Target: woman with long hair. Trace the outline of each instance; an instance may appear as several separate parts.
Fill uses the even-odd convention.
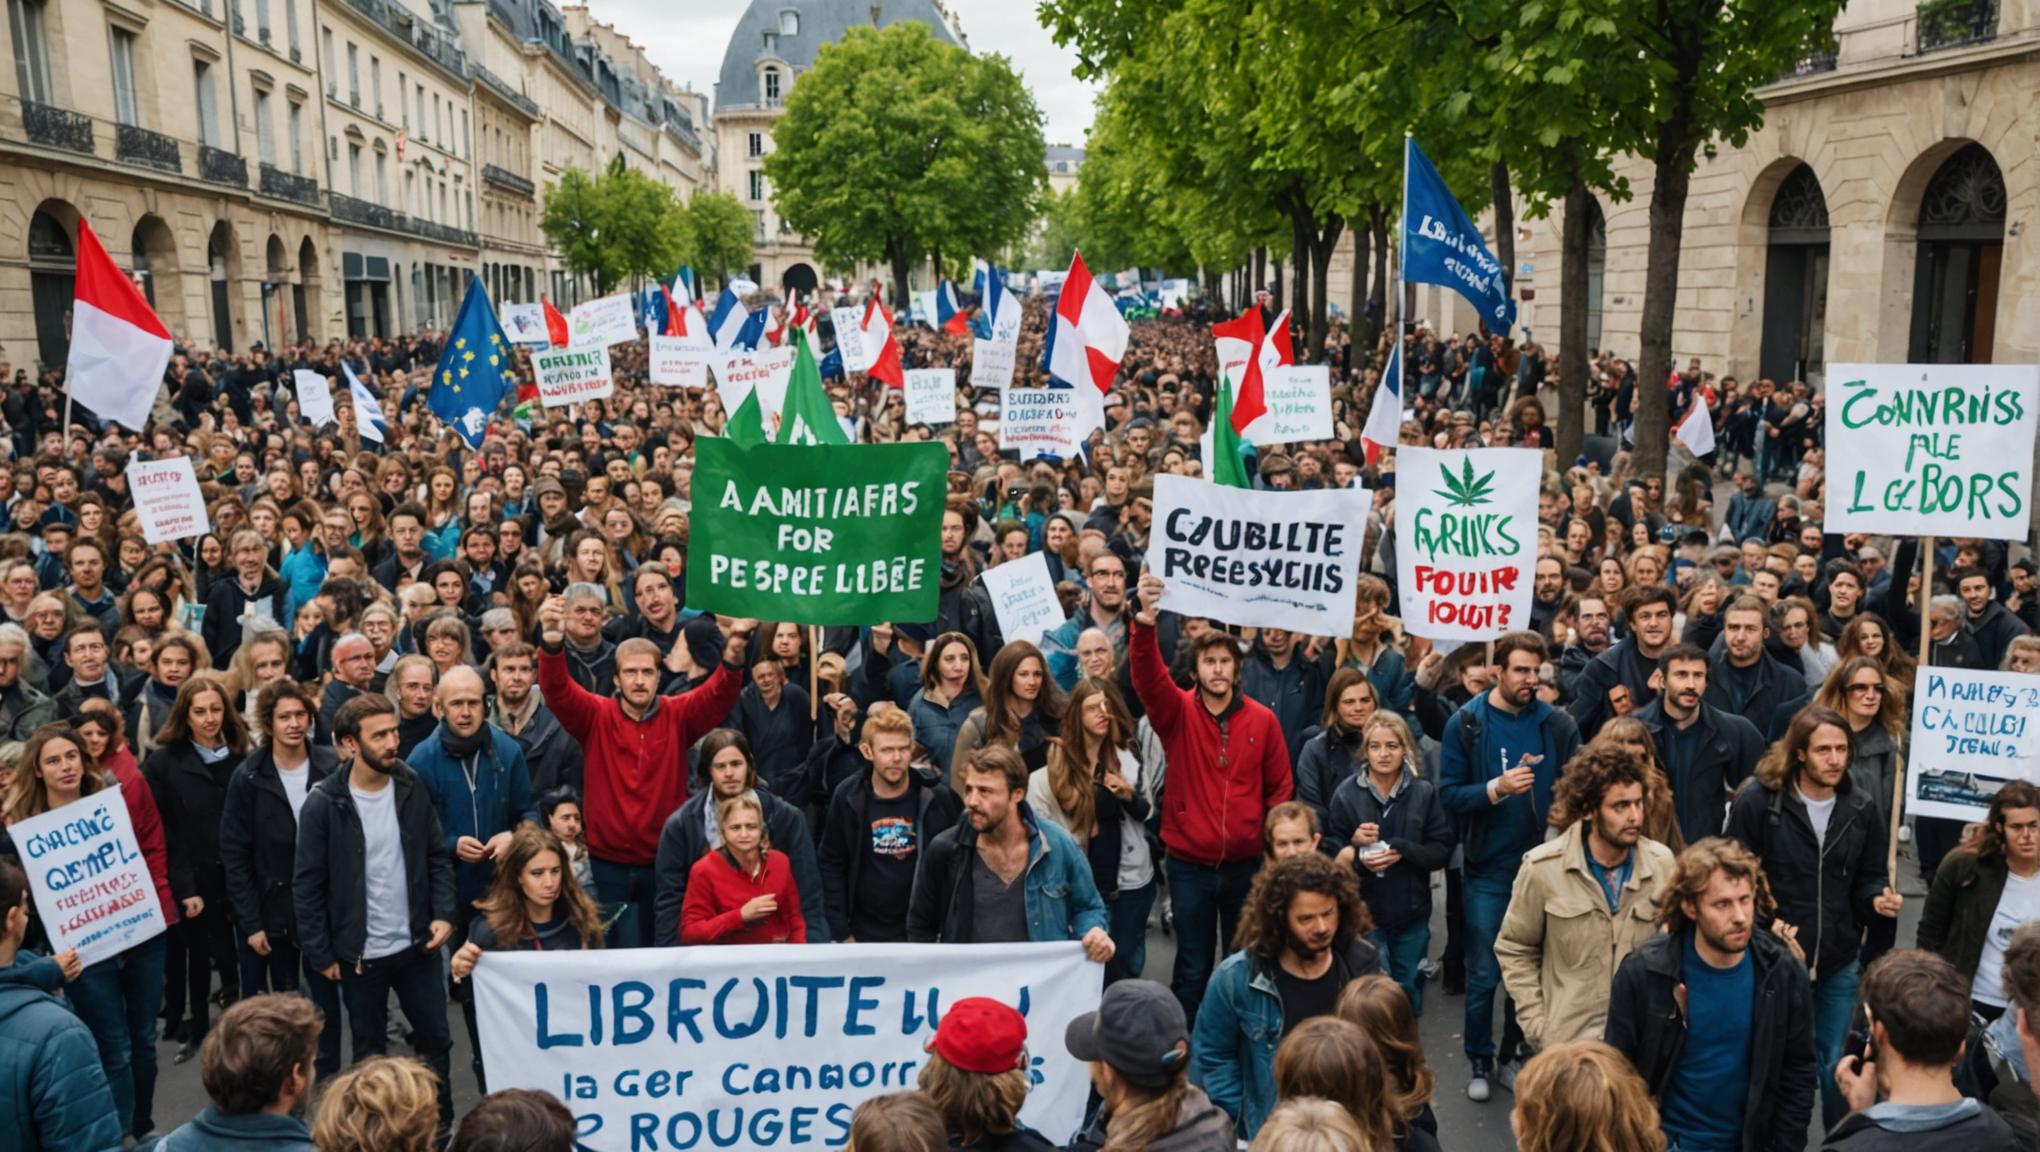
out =
[[[1401,1140],[1394,1135],[1401,1117],[1398,1099],[1380,1049],[1363,1029],[1336,1015],[1309,1017],[1289,1028],[1276,1051],[1273,1068],[1277,1100],[1314,1096],[1337,1103],[1353,1118],[1371,1148],[1399,1152],[1438,1152],[1437,1138],[1421,1130],[1406,1130]]]
[[[1783,653],[1775,653],[1790,667],[1797,665],[1803,672],[1810,688],[1819,690],[1837,660],[1835,651],[1820,631],[1819,612],[1805,596],[1789,596],[1780,598],[1773,606],[1772,636]]]
[[[987,687],[984,705],[971,713],[959,730],[951,757],[952,766],[965,763],[977,748],[998,744],[1014,748],[1031,770],[1045,766],[1048,753],[1047,738],[1063,721],[1062,691],[1048,674],[1045,658],[1035,645],[1024,640],[1008,642],[994,658],[986,677]],[[961,796],[961,774],[951,783]]]
[[[624,504],[612,504],[601,516],[601,534],[618,558],[626,572],[632,570],[650,553],[651,539],[635,512]]]
[[[347,496],[344,505],[352,526],[349,543],[362,553],[366,568],[372,573],[393,551],[393,546],[388,539],[384,511],[376,497],[365,491],[357,491]]]
[[[1437,1136],[1437,1122],[1431,1106],[1436,1079],[1424,1053],[1415,1010],[1403,988],[1394,979],[1381,974],[1369,974],[1348,982],[1338,995],[1336,1015],[1360,1027],[1375,1043],[1382,1056],[1389,1079],[1396,1112],[1394,1127],[1399,1141],[1413,1128]]]
[[[607,597],[607,607],[611,617],[625,613],[628,604],[622,588],[621,578],[611,549],[600,533],[592,529],[580,529],[571,534],[565,543],[561,559],[569,583],[592,583],[603,588]]]
[[[918,1077],[918,1086],[942,1117],[951,1150],[983,1148],[990,1152],[1049,1152],[1054,1146],[1017,1119],[1029,1091],[1026,1021],[1013,1007],[985,997],[967,997],[954,1002],[943,1014]]]
[[[1108,681],[1086,676],[1071,690],[1059,737],[1048,750],[1047,765],[1030,773],[1027,801],[1035,815],[1064,827],[1086,852],[1093,879],[1107,905],[1115,951],[1106,968],[1106,984],[1139,975],[1144,964],[1147,921],[1156,895],[1155,864],[1143,825],[1153,812],[1148,777],[1138,753],[1134,724],[1116,688]]]
[[[1328,824],[1331,799],[1342,783],[1358,774],[1362,760],[1359,745],[1361,727],[1380,707],[1376,689],[1362,668],[1343,665],[1334,671],[1326,684],[1320,730],[1303,743],[1294,774],[1295,797],[1315,810],[1321,825]]]
[[[513,832],[510,844],[499,857],[490,890],[474,904],[478,912],[470,928],[467,942],[451,957],[452,979],[465,980],[486,951],[563,951],[603,947],[602,924],[598,908],[581,887],[569,863],[563,845],[552,832],[526,821]]]
[[[1994,795],[1986,815],[1963,842],[1942,859],[1926,899],[1918,930],[1917,947],[1939,954],[1971,982],[1972,1011],[1995,1023],[2011,1001],[2005,975],[2005,954],[2012,935],[2029,917],[2030,894],[2040,879],[2040,788],[2025,780],[2007,780]]]
[[[1621,1052],[1601,1041],[1582,1040],[1557,1045],[1531,1058],[1520,1072],[1515,1090],[1517,1104],[1509,1119],[1519,1152],[1664,1152],[1667,1142],[1645,1081]]]
[[[1096,1010],[1071,1021],[1063,1040],[1070,1055],[1087,1063],[1091,1081],[1101,1104],[1095,1119],[1070,1147],[1095,1149],[1099,1152],[1145,1152],[1152,1147],[1178,1152],[1232,1152],[1238,1145],[1231,1120],[1200,1088],[1189,1084],[1189,1028],[1181,1005],[1164,985],[1136,978],[1107,987]]]
[[[435,681],[458,667],[475,665],[471,630],[456,611],[437,608],[424,623],[422,653],[430,658],[435,668]]]
[[[1614,746],[1647,765],[1649,778],[1646,789],[1643,835],[1666,845],[1676,854],[1684,850],[1686,843],[1680,830],[1668,776],[1648,727],[1631,715],[1610,719],[1586,746]]]
[[[1835,644],[1835,651],[1838,662],[1860,656],[1869,657],[1882,665],[1897,691],[1902,694],[1914,683],[1918,666],[1916,660],[1895,639],[1889,626],[1881,616],[1871,612],[1858,612],[1843,629]]]
[[[945,632],[928,642],[920,666],[921,688],[911,697],[908,708],[918,742],[928,749],[931,761],[947,776],[951,764],[956,761],[952,753],[966,719],[982,707],[985,682],[974,643],[962,632]]]
[[[519,565],[513,572],[510,584],[510,607],[517,624],[519,638],[529,643],[536,643],[539,636],[538,614],[550,591],[550,586],[542,570],[536,562],[526,562]]]
[[[1675,634],[1685,643],[1707,650],[1722,633],[1726,606],[1732,598],[1730,586],[1716,572],[1703,572],[1688,584],[1679,597],[1679,616],[1675,623]]]
[[[1888,827],[1892,813],[1894,790],[1907,737],[1906,708],[1902,692],[1893,682],[1883,665],[1873,657],[1859,656],[1838,662],[1831,668],[1812,702],[1839,714],[1849,723],[1854,754],[1848,771],[1854,787],[1876,800],[1880,827]]]
[[[239,702],[246,720],[253,727],[257,694],[266,685],[287,676],[292,646],[287,634],[279,630],[263,629],[237,648],[222,681],[231,699]]]
[[[806,943],[805,923],[789,857],[771,846],[762,802],[756,791],[747,790],[716,802],[715,818],[722,844],[691,865],[680,921],[681,944]]]
[[[455,554],[460,529],[462,509],[458,494],[460,489],[459,477],[451,468],[439,466],[429,471],[424,492],[427,513],[423,546],[431,559],[444,559]]]

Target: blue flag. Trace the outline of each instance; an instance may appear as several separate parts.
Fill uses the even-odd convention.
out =
[[[487,424],[506,393],[514,393],[514,385],[505,378],[513,363],[510,347],[480,278],[471,275],[466,294],[433,377],[428,398],[429,408],[464,438],[472,448],[480,448]]]
[[[1515,324],[1517,309],[1503,280],[1501,266],[1427,157],[1410,138],[1406,138],[1407,164],[1402,227],[1402,279],[1407,282],[1438,284],[1453,289],[1470,302],[1490,329],[1506,333]]]

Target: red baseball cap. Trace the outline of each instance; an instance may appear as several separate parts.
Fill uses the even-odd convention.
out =
[[[927,1047],[953,1066],[965,1071],[984,1074],[997,1074],[1024,1067],[1027,1021],[1014,1008],[991,998],[973,997],[956,1001],[943,1015],[936,1032]]]

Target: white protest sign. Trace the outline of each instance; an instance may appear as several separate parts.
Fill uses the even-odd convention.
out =
[[[551,344],[542,304],[504,304],[499,311],[499,317],[505,333],[513,344],[547,347]]]
[[[753,388],[758,391],[761,413],[767,435],[776,434],[778,415],[782,410],[796,355],[795,348],[788,346],[733,354],[715,363],[717,390],[726,416],[734,413]]]
[[[648,378],[652,384],[700,389],[706,386],[709,366],[716,353],[706,335],[702,334],[686,336],[653,336],[649,338],[648,359]]]
[[[152,546],[163,542],[202,535],[209,530],[208,512],[191,460],[187,457],[173,457],[154,461],[131,459],[125,470],[146,542]]]
[[[2040,367],[2028,364],[1830,364],[1827,369],[1825,442],[1828,497],[1825,525],[1828,531],[2018,539],[2028,535],[2035,482],[2032,465],[2040,397]]]
[[[1010,386],[1016,366],[1017,354],[1017,339],[1000,339],[996,337],[990,340],[974,340],[970,382],[973,387],[1003,389]]]
[[[115,785],[40,815],[14,821],[7,827],[29,878],[37,913],[57,953],[76,947],[83,963],[90,966],[162,933],[167,925],[147,862],[141,852],[120,787]]]
[[[337,422],[329,378],[317,372],[305,369],[295,369],[293,373],[293,382],[299,406],[300,415],[315,428]]]
[[[1311,440],[1327,440],[1334,436],[1328,365],[1319,364],[1264,367],[1262,373],[1263,395],[1267,411],[1249,424],[1242,438],[1259,446]]]
[[[836,346],[841,355],[845,372],[865,372],[874,365],[878,348],[868,348],[861,327],[865,309],[859,307],[831,308],[830,315],[834,327]]]
[[[569,346],[577,349],[606,348],[612,344],[637,340],[639,334],[630,295],[618,294],[586,301],[574,307],[568,317]]]
[[[1156,474],[1153,522],[1145,562],[1167,584],[1160,606],[1187,616],[1200,616],[1245,626],[1281,628],[1309,635],[1343,635],[1351,631],[1359,556],[1363,544],[1370,499],[1364,490],[1297,492],[1239,489],[1171,474]]]
[[[1027,389],[1010,387],[1000,392],[1001,410],[998,432],[1001,448],[1017,451],[1023,461],[1045,455],[1067,460],[1079,455],[1083,445],[1085,420],[1075,392],[1070,389]]]
[[[1061,626],[1066,618],[1048,570],[1045,553],[1036,550],[1015,561],[1010,561],[985,570],[980,578],[992,602],[1002,635],[1009,641],[1022,640],[1038,644],[1045,634]]]
[[[904,388],[906,403],[906,419],[909,424],[919,423],[934,426],[953,424],[956,418],[956,399],[955,370],[950,368],[904,370]]]
[[[1912,695],[1911,747],[1907,760],[1906,810],[1914,815],[1982,821],[1996,792],[2003,783],[2014,778],[2040,784],[2040,708],[2040,678],[2028,674],[1932,667],[1918,669]]]
[[[578,1118],[577,1144],[597,1152],[726,1147],[842,1147],[855,1105],[872,1096],[914,1089],[939,1015],[965,997],[986,996],[1017,1007],[1027,1020],[1030,1089],[1019,1119],[1060,1146],[1077,1132],[1091,1087],[1085,1065],[1067,1055],[1063,1040],[1069,1021],[1098,1006],[1103,972],[1076,943],[773,945],[561,952],[489,952],[474,968],[475,1004],[485,1070],[493,1087],[546,1091],[561,1099]]]
[[[1425,638],[1483,641],[1529,626],[1536,541],[1536,498],[1542,475],[1542,452],[1532,449],[1502,448],[1446,451],[1400,446],[1396,471],[1397,563],[1405,629]]]
[[[602,345],[588,346],[577,345],[566,349],[532,351],[530,357],[542,405],[546,407],[559,407],[589,400],[609,397],[614,390],[608,348]]]

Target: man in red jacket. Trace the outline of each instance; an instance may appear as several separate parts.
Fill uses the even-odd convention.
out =
[[[538,680],[545,702],[584,755],[586,840],[597,890],[605,901],[624,901],[628,906],[616,929],[621,946],[639,946],[641,926],[652,923],[658,841],[664,822],[688,797],[688,749],[729,714],[739,698],[747,641],[758,622],[732,618],[721,636],[721,663],[703,683],[683,696],[658,696],[662,661],[656,644],[640,638],[627,639],[615,649],[616,693],[612,698],[589,693],[572,679],[563,650],[563,598],[555,594],[542,607]]]
[[[1137,584],[1141,610],[1133,619],[1129,647],[1132,682],[1154,730],[1164,746],[1168,769],[1163,788],[1162,837],[1178,942],[1171,988],[1193,1021],[1221,947],[1229,946],[1263,852],[1263,823],[1268,810],[1292,798],[1293,782],[1288,752],[1275,714],[1240,691],[1241,658],[1237,642],[1220,630],[1208,631],[1194,642],[1196,688],[1181,690],[1172,682],[1155,634],[1156,606],[1164,591],[1164,581],[1149,572]]]

